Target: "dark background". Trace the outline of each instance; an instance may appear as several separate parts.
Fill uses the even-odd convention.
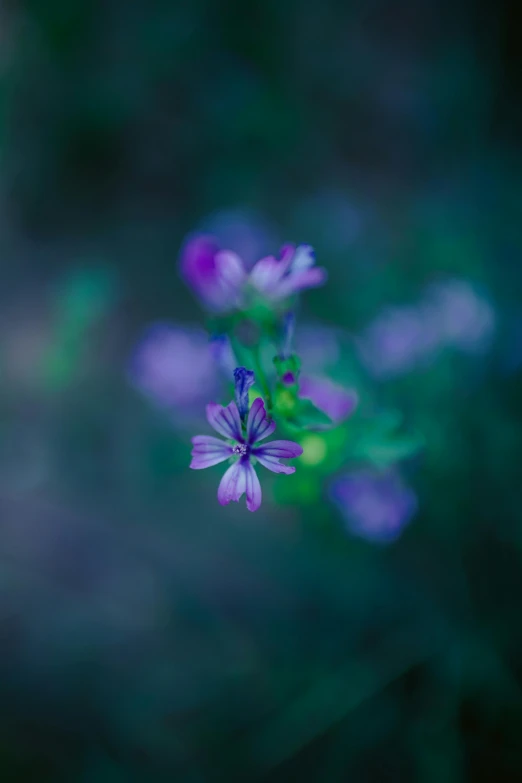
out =
[[[5,781],[320,781],[448,783],[522,781],[522,353],[521,6],[515,2],[290,2],[146,2],[45,0],[1,3],[0,23],[0,771]],[[426,286],[446,276],[467,280],[485,292],[496,312],[496,336],[487,354],[450,354],[372,389],[382,402],[404,411],[425,439],[424,453],[411,468],[409,479],[419,498],[419,512],[400,540],[386,548],[349,536],[324,493],[316,502],[268,503],[248,518],[243,505],[221,509],[215,499],[217,475],[189,472],[189,434],[145,402],[127,380],[127,361],[145,326],[159,318],[190,325],[203,322],[199,305],[177,275],[178,250],[188,231],[254,221],[273,252],[285,240],[311,243],[330,277],[327,287],[306,295],[302,315],[357,334],[386,306],[416,302]]]

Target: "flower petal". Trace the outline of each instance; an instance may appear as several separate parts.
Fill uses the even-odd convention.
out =
[[[255,454],[256,459],[266,468],[272,472],[277,473],[291,474],[295,472],[295,467],[282,464],[276,457],[264,454],[261,452]]]
[[[256,448],[252,449],[252,452],[257,458],[260,453],[263,456],[269,456],[277,458],[294,458],[300,456],[303,452],[303,448],[296,442],[285,440],[275,440],[277,441],[272,441]]]
[[[315,265],[315,253],[313,249],[310,245],[300,245],[296,249],[292,259],[291,268],[291,272],[294,273],[301,272]]]
[[[251,271],[249,279],[250,283],[260,291],[264,293],[271,292],[279,283],[287,267],[287,263],[278,260],[271,255],[258,261],[254,266]]]
[[[238,501],[246,489],[247,483],[247,470],[246,466],[250,463],[246,461],[239,460],[230,466],[223,476],[219,485],[217,494],[218,500],[221,505],[226,505],[232,501]]]
[[[260,483],[256,471],[250,462],[245,462],[246,480],[246,504],[249,511],[253,512],[259,509],[262,499],[262,493]]]
[[[190,465],[191,469],[203,469],[220,463],[228,459],[233,453],[231,446],[224,442],[212,436],[196,436],[192,438],[193,448],[191,454],[193,458]]]
[[[267,437],[274,432],[276,425],[274,421],[270,421],[267,416],[262,398],[256,398],[251,406],[247,422],[247,439],[249,444],[252,444]]]
[[[236,404],[233,400],[227,407],[212,402],[206,406],[207,419],[209,423],[217,432],[225,437],[241,442],[243,441],[241,433],[241,422]]]
[[[313,267],[303,270],[298,270],[294,274],[292,270],[289,275],[282,280],[272,295],[278,298],[285,298],[303,289],[317,287],[323,284],[327,278],[327,273],[325,269],[317,267]]]
[[[287,243],[281,247],[280,252],[280,261],[286,264],[291,261],[296,251],[295,244]]]
[[[222,282],[227,286],[231,288],[238,288],[242,285],[246,278],[246,273],[242,259],[235,253],[229,250],[218,251],[215,257],[215,262],[217,271]]]

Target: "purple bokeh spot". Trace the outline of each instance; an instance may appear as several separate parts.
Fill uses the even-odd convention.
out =
[[[416,496],[412,489],[405,484],[396,472],[390,471],[383,473],[368,471],[357,471],[340,477],[333,484],[330,491],[330,497],[339,509],[351,533],[371,541],[385,543],[395,540],[416,513],[418,505]]]

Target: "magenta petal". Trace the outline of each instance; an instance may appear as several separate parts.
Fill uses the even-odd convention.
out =
[[[262,499],[262,493],[260,483],[256,472],[250,462],[245,463],[246,479],[246,504],[249,511],[253,512],[259,509]]]
[[[181,256],[181,271],[187,282],[197,290],[208,281],[212,281],[215,276],[215,255],[219,250],[219,246],[216,239],[211,236],[201,235],[197,235],[185,243]]]
[[[276,440],[253,449],[252,452],[257,458],[260,454],[263,456],[269,456],[277,458],[294,458],[300,456],[303,452],[303,448],[296,442],[285,440]]]
[[[242,442],[241,427],[241,423],[239,413],[235,402],[233,400],[228,406],[224,407],[215,403],[211,403],[206,406],[207,419],[210,425],[220,434],[227,438]]]
[[[267,416],[262,398],[256,398],[251,406],[247,422],[247,438],[249,443],[252,444],[267,437],[274,432],[276,425],[274,421],[270,421]]]
[[[204,469],[220,463],[228,459],[232,454],[232,447],[220,440],[211,436],[196,436],[192,439],[193,447],[191,454],[193,458],[190,465],[191,469]]]
[[[218,500],[221,505],[226,505],[232,501],[238,501],[246,489],[247,483],[247,473],[246,466],[250,463],[241,461],[236,462],[231,466],[227,470],[223,476],[219,485],[217,494]]]
[[[295,244],[287,243],[281,247],[280,252],[280,261],[286,264],[292,260],[296,251]]]
[[[273,456],[267,455],[261,452],[255,454],[256,459],[266,468],[272,472],[277,473],[291,474],[295,472],[295,467],[286,465],[279,462],[279,459]]]

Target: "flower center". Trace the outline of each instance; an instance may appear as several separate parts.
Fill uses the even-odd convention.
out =
[[[248,446],[245,444],[237,444],[237,445],[233,447],[233,453],[241,456],[245,456],[248,452]]]

